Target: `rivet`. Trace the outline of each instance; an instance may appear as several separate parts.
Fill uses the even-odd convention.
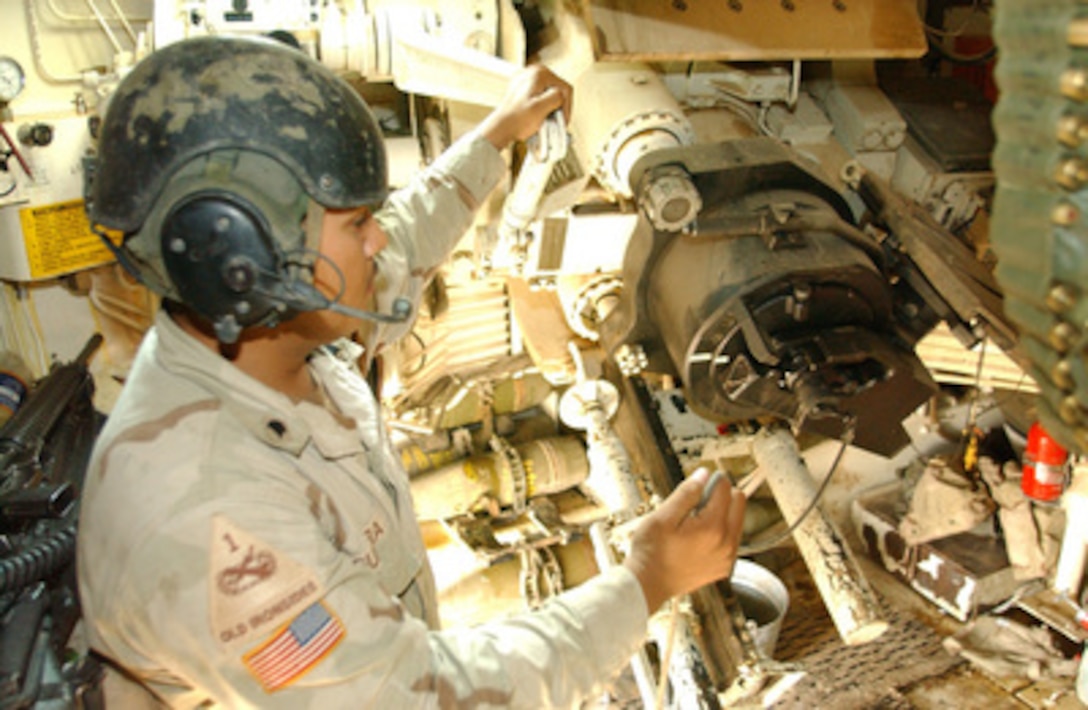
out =
[[[1064,201],[1056,204],[1053,208],[1051,214],[1051,219],[1054,224],[1061,226],[1072,226],[1079,218],[1079,210],[1072,204]]]
[[[1081,116],[1071,115],[1065,115],[1060,118],[1057,125],[1057,137],[1060,143],[1072,148],[1076,148],[1088,138],[1088,120]]]
[[[1067,312],[1075,306],[1079,298],[1079,293],[1077,289],[1070,284],[1062,283],[1058,283],[1053,286],[1048,293],[1046,299],[1047,306],[1051,312],[1058,314],[1062,314]]]
[[[1068,190],[1078,190],[1088,183],[1088,163],[1083,159],[1076,157],[1071,157],[1061,161],[1055,173],[1054,178],[1057,183]]]
[[[1048,335],[1048,339],[1052,347],[1062,355],[1068,352],[1073,346],[1078,337],[1078,331],[1068,322],[1060,321],[1053,326]]]
[[[185,252],[187,245],[184,239],[180,237],[171,239],[169,245],[170,251],[176,254],[181,254]]]
[[[1069,45],[1076,47],[1088,47],[1088,18],[1077,18],[1071,20],[1067,28],[1067,41]]]
[[[1075,387],[1075,381],[1073,375],[1073,369],[1071,364],[1067,359],[1062,359],[1055,364],[1051,369],[1050,374],[1051,381],[1060,389],[1066,392],[1072,391]]]
[[[1060,78],[1060,90],[1063,95],[1076,101],[1083,101],[1088,100],[1088,73],[1081,69],[1070,68],[1064,71]]]
[[[1082,424],[1084,412],[1079,402],[1075,396],[1070,395],[1065,397],[1060,401],[1058,411],[1059,415],[1063,422],[1071,426],[1077,426]]]

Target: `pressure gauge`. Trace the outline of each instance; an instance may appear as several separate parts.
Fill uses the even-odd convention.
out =
[[[0,103],[7,103],[14,99],[24,88],[25,76],[23,69],[12,57],[0,56]]]

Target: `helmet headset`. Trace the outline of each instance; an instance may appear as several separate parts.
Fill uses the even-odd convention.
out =
[[[98,159],[88,176],[87,207],[92,228],[119,230],[125,238],[116,252],[120,262],[144,284],[165,298],[181,302],[211,323],[220,342],[233,343],[246,326],[277,324],[303,311],[327,308],[369,320],[398,321],[406,319],[411,307],[406,301],[395,304],[393,316],[351,309],[327,298],[312,285],[312,271],[324,208],[347,209],[381,204],[387,194],[386,157],[377,123],[362,98],[343,80],[298,50],[272,40],[204,37],[174,43],[149,55],[125,77],[112,97],[100,130]]]

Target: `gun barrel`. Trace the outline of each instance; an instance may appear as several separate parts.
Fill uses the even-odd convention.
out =
[[[4,473],[9,463],[37,455],[42,444],[72,400],[86,387],[93,387],[93,381],[89,374],[88,361],[104,340],[101,334],[96,333],[89,339],[75,359],[69,363],[56,366],[32,390],[24,402],[9,420],[0,427],[0,474]]]

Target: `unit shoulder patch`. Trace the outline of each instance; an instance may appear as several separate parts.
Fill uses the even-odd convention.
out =
[[[225,516],[218,515],[213,518],[209,566],[210,621],[215,638],[226,647],[255,643],[323,598],[325,590],[315,573],[264,541],[236,525]]]

